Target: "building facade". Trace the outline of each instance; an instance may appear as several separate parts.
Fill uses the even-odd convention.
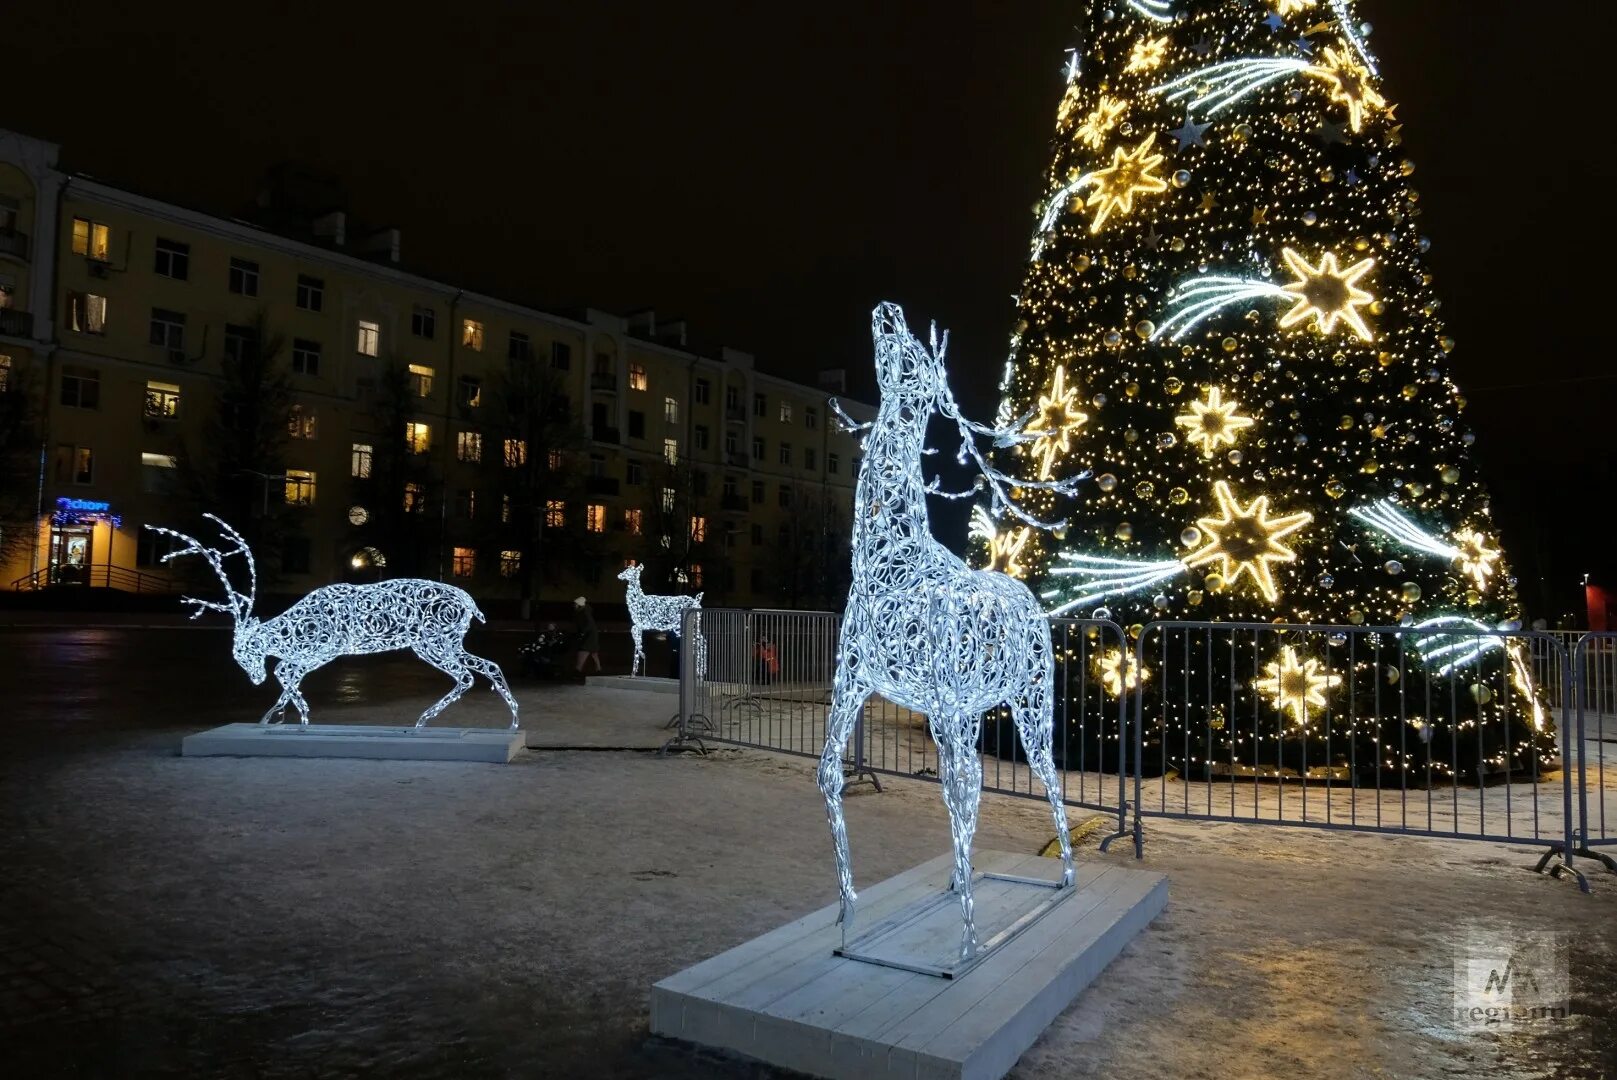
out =
[[[858,445],[828,414],[827,387],[802,385],[757,371],[750,355],[725,347],[710,355],[688,347],[683,323],[657,325],[654,313],[557,315],[410,273],[399,267],[396,229],[350,239],[343,212],[323,214],[300,239],[170,204],[58,169],[56,146],[0,130],[0,378],[31,395],[38,477],[7,476],[5,483],[38,482],[31,543],[7,545],[0,586],[13,591],[76,583],[139,590],[174,588],[153,523],[196,531],[204,491],[278,526],[244,531],[267,539],[257,558],[270,592],[299,593],[320,584],[408,572],[455,582],[482,598],[620,598],[615,572],[629,560],[661,568],[664,588],[707,591],[710,604],[806,606],[837,602],[839,548],[849,529]],[[222,477],[214,467],[258,403],[276,411],[275,451]],[[391,550],[378,522],[403,518],[411,550]],[[543,397],[542,433],[524,414]]]

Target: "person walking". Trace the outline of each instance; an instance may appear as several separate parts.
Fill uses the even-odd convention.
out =
[[[599,631],[591,609],[585,597],[579,596],[574,599],[574,616],[577,647],[576,671],[581,680],[584,676],[586,662],[593,660],[596,673],[602,670],[599,654]]]

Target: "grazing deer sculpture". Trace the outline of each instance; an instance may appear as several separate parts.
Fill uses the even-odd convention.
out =
[[[868,697],[874,693],[926,716],[937,750],[942,792],[951,820],[954,860],[951,889],[958,894],[963,921],[961,957],[969,960],[976,952],[970,859],[983,779],[978,746],[982,714],[1007,705],[1031,768],[1045,788],[1061,845],[1064,888],[1074,885],[1072,854],[1061,790],[1052,759],[1053,654],[1050,625],[1030,589],[1003,573],[972,570],[930,535],[927,494],[948,494],[924,483],[921,467],[928,421],[935,412],[957,423],[963,436],[959,460],[974,463],[992,495],[995,509],[1040,529],[1061,527],[1029,517],[1005,497],[1006,485],[1068,493],[1080,477],[1069,481],[1015,481],[992,468],[979,452],[973,436],[991,435],[1002,448],[1033,440],[1021,432],[1027,421],[990,429],[964,419],[953,399],[943,364],[948,336],[928,350],[908,331],[900,307],[883,303],[872,316],[880,406],[871,423],[856,425],[833,399],[832,406],[846,430],[865,433],[855,496],[852,587],[840,633],[832,703],[818,779],[827,806],[839,877],[844,944],[852,925],[856,905],[842,804],[843,752]]]
[[[192,619],[209,610],[231,614],[235,623],[233,657],[256,686],[266,681],[266,658],[276,657],[275,675],[283,690],[260,722],[267,725],[290,704],[297,708],[303,725],[309,724],[309,706],[297,687],[306,675],[339,657],[409,649],[420,659],[453,677],[456,686],[420,715],[415,727],[426,725],[474,684],[473,672],[485,676],[508,705],[516,729],[518,706],[497,664],[467,652],[462,642],[472,620],[487,621],[469,594],[454,586],[423,579],[395,579],[368,585],[335,584],[315,589],[280,615],[262,622],[252,614],[256,595],[256,568],[249,545],[233,527],[211,514],[203,515],[220,528],[230,546],[223,550],[205,547],[197,539],[170,529],[147,525],[148,529],[175,538],[185,546],[163,556],[163,562],[189,555],[202,555],[224,586],[228,600],[222,603],[183,596],[182,601],[195,607]],[[223,563],[235,554],[245,558],[250,588],[246,594],[236,591]]]
[[[636,563],[625,568],[617,577],[626,583],[626,602],[631,619],[631,632],[634,648],[631,676],[639,676],[644,664],[642,640],[645,631],[679,633],[684,613],[688,610],[700,610],[702,595],[682,596],[648,595],[642,589],[639,582],[644,567]],[[705,676],[705,644],[698,619],[690,644],[690,651],[697,678]]]

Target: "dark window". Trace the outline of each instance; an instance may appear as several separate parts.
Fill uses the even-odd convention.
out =
[[[695,383],[694,392],[694,400],[696,404],[710,404],[711,384],[709,380],[705,379],[697,379]]]
[[[62,377],[60,402],[63,406],[87,409],[97,409],[99,405],[99,372],[94,369],[67,367]]]
[[[644,471],[643,466],[640,462],[634,461],[630,461],[627,465],[627,472],[626,483],[632,485],[641,485],[644,481]]]
[[[230,324],[226,324],[224,331],[223,354],[227,361],[240,362],[248,358],[257,341],[255,331],[253,327]]]
[[[415,305],[411,316],[411,331],[413,335],[431,341],[435,336],[435,310],[421,305]]]
[[[763,530],[762,524],[754,522],[751,526],[751,541],[753,545],[760,546],[764,543]]]
[[[628,437],[633,438],[644,438],[645,428],[645,416],[643,412],[631,409],[628,414]]]
[[[763,481],[759,480],[753,480],[751,487],[751,501],[755,504],[763,504],[765,497],[765,486]]]
[[[293,574],[308,574],[311,568],[311,542],[309,538],[301,536],[292,536],[284,539],[282,546],[282,556],[281,565],[283,572]]]
[[[766,395],[759,393],[755,393],[753,399],[753,415],[756,417],[764,417],[767,412],[767,400]]]
[[[738,387],[732,386],[727,386],[725,390],[725,401],[727,408],[736,409],[740,408],[740,391]]]
[[[531,358],[531,343],[527,334],[519,332],[511,331],[508,338],[508,360],[517,361],[525,361]]]
[[[321,343],[303,339],[294,339],[292,344],[291,365],[294,373],[307,376],[317,376],[319,372],[321,352]]]
[[[230,292],[246,296],[257,297],[259,290],[259,264],[253,261],[237,258],[230,258],[228,282]]]
[[[297,279],[296,292],[296,306],[301,309],[317,312],[323,311],[324,280],[312,276],[300,274]]]
[[[570,362],[571,352],[570,345],[560,342],[553,342],[551,346],[551,367],[556,370],[566,371],[570,369]]]
[[[806,428],[813,430],[817,430],[817,410],[813,407],[806,407],[804,414]]]
[[[787,485],[781,485],[778,492],[778,505],[782,508],[789,508],[792,506],[793,498],[792,488]]]
[[[827,453],[827,473],[834,475],[839,473],[839,455],[836,453]]]
[[[693,438],[694,448],[698,450],[707,450],[709,446],[709,429],[705,426],[697,424],[694,428]]]
[[[707,473],[701,470],[697,470],[692,473],[693,492],[696,496],[703,497],[707,495],[709,478]]]
[[[805,448],[804,455],[804,467],[809,470],[814,470],[816,466],[816,452],[813,447]]]
[[[148,529],[142,528],[137,530],[136,565],[142,567],[153,567],[161,565],[163,557],[182,548],[185,542],[174,537]]]
[[[765,440],[761,437],[754,437],[752,441],[752,459],[760,462],[764,460],[765,454]]]
[[[149,340],[151,344],[159,346],[173,352],[184,352],[184,333],[186,317],[183,313],[154,308],[151,317]]]
[[[792,462],[792,446],[788,443],[782,442],[779,447],[779,462],[781,465],[790,466]]]
[[[160,237],[156,242],[156,250],[154,264],[154,273],[178,280],[188,280],[189,270],[189,244],[165,239]]]

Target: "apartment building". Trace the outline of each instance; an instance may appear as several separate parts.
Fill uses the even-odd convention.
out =
[[[770,605],[808,600],[801,563],[829,558],[802,540],[816,528],[847,531],[859,446],[827,412],[836,372],[814,387],[760,373],[744,351],[693,349],[681,321],[658,323],[654,313],[552,313],[408,272],[400,265],[397,229],[353,235],[341,210],[318,215],[299,236],[188,209],[60,170],[53,144],[0,130],[0,380],[31,393],[40,443],[34,537],[0,567],[0,588],[24,590],[75,583],[126,589],[170,589],[163,538],[143,524],[200,525],[177,518],[176,475],[187,462],[207,460],[233,372],[277,342],[271,363],[289,385],[284,451],[274,469],[242,468],[237,483],[265,513],[291,506],[290,526],[258,560],[276,592],[295,593],[329,582],[389,576],[404,562],[368,539],[367,524],[393,501],[418,518],[427,553],[416,552],[413,572],[456,582],[480,597],[555,600],[580,593],[607,601],[621,596],[614,574],[628,561],[667,565],[667,587],[707,591],[711,604]],[[502,426],[490,394],[514,375],[542,375],[570,438],[544,452],[558,495],[543,502],[549,542],[539,556],[496,526],[512,514],[499,469],[526,466],[530,448]],[[365,487],[384,454],[401,447],[416,469],[397,492]],[[399,385],[408,399],[401,413],[384,388]],[[844,402],[859,420],[871,409]]]

